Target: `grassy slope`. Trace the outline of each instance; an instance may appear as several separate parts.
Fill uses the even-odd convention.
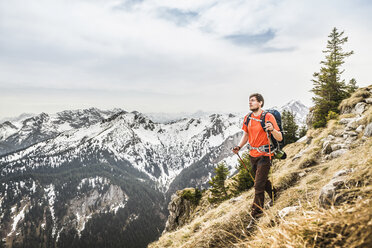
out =
[[[363,132],[359,135],[357,140],[349,151],[340,157],[330,160],[325,160],[321,153],[322,139],[330,134],[334,134],[343,130],[345,126],[340,124],[335,120],[331,120],[325,128],[308,131],[307,136],[312,138],[311,143],[302,142],[288,145],[284,149],[289,156],[286,160],[275,162],[270,178],[279,189],[280,194],[273,207],[265,211],[265,215],[261,218],[257,227],[252,233],[247,233],[244,228],[249,220],[249,211],[254,197],[254,189],[242,193],[241,198],[235,201],[227,200],[216,206],[209,205],[206,199],[208,191],[203,196],[202,203],[197,207],[192,216],[189,223],[174,231],[163,234],[158,241],[151,243],[149,247],[265,247],[364,247],[368,244],[372,244],[372,183],[372,138],[362,139]],[[347,175],[347,187],[341,192],[348,201],[338,206],[332,206],[327,210],[319,207],[318,199],[321,188],[328,183],[336,172],[346,168],[353,168],[352,172]],[[298,206],[297,210],[283,218],[279,217],[278,212],[288,206]],[[371,123],[372,107],[368,108],[359,124]],[[359,101],[352,99],[361,96],[362,89],[345,102],[341,106],[354,105]],[[293,161],[293,157],[299,152],[306,149],[302,157]],[[354,114],[347,114],[339,117],[350,117]]]

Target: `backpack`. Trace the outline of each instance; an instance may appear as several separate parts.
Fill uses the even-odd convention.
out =
[[[277,151],[284,152],[280,150],[284,147],[284,135],[282,125],[281,115],[280,112],[274,109],[267,109],[269,110],[265,110],[262,112],[260,120],[261,120],[261,125],[265,132],[265,128],[264,128],[266,120],[265,118],[267,113],[271,113],[274,116],[279,128],[283,138],[281,141],[277,141],[272,134],[271,136],[270,134],[270,142],[273,146],[274,147],[273,151]],[[247,128],[250,120],[250,118],[253,112],[249,113],[249,114],[245,123]],[[286,158],[286,154],[285,156],[280,157],[281,159],[285,159]]]

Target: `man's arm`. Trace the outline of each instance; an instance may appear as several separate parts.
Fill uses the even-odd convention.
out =
[[[234,147],[232,151],[236,154],[237,153],[238,153],[241,148],[247,143],[248,139],[248,133],[244,131],[244,133],[238,146],[240,147]]]
[[[248,140],[248,133],[244,131],[244,133],[238,146],[241,147],[243,147],[246,143]]]
[[[283,137],[282,138],[282,134],[274,116],[273,115],[269,113],[268,120],[270,122],[266,122],[265,129],[266,127],[268,131],[269,130],[277,141],[282,141]]]
[[[282,133],[277,131],[276,129],[273,129],[273,131],[271,131],[272,134],[277,141],[282,141],[283,137],[282,138]]]

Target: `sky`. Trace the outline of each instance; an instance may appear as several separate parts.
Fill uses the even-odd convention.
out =
[[[372,53],[372,1],[362,0],[351,1],[247,0],[125,0],[0,0],[0,118],[17,116],[23,113],[53,113],[69,109],[80,109],[94,107],[105,109],[121,108],[128,111],[177,113],[201,111],[218,112],[239,112],[248,110],[248,95],[258,92],[264,96],[266,106],[281,106],[293,99],[298,100],[308,106],[312,106],[311,93],[313,73],[319,71],[329,33],[335,27],[350,38],[344,46],[345,51],[353,50],[355,54],[345,59],[343,78],[348,82],[351,78],[355,78],[359,87],[370,85],[372,80],[370,73]]]

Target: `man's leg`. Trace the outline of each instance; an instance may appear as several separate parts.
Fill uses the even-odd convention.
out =
[[[261,156],[256,162],[257,167],[256,171],[254,189],[255,187],[255,195],[254,200],[252,206],[252,213],[251,213],[254,218],[259,216],[262,212],[263,207],[264,203],[264,193],[266,188],[267,190],[269,185],[270,187],[270,192],[271,190],[271,183],[267,183],[268,179],[268,176],[271,164],[269,157],[265,156]],[[265,185],[267,184],[268,186]]]

